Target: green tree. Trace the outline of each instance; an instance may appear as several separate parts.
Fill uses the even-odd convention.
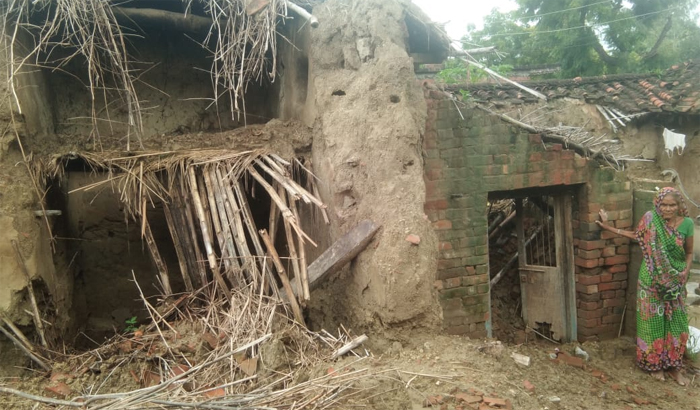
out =
[[[700,29],[696,22],[697,17],[693,12],[699,0],[516,0],[519,7],[514,12],[500,13],[494,10],[484,21],[484,27],[481,31],[470,27],[464,39],[466,50],[476,44],[484,46],[495,46],[507,56],[489,56],[480,58],[489,65],[506,64],[518,67],[557,64],[561,66],[560,77],[590,76],[604,74],[646,72],[664,69],[679,62],[700,57]]]

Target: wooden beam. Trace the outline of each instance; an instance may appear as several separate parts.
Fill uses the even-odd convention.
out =
[[[339,239],[313,262],[309,266],[307,270],[310,289],[314,289],[326,277],[331,274],[336,272],[353,259],[363,250],[365,249],[380,227],[370,220],[364,220]],[[292,283],[293,291],[295,295],[299,295],[299,289]]]

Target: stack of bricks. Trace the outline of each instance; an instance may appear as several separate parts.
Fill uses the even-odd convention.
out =
[[[488,335],[490,327],[490,311],[487,209],[489,192],[551,186],[578,185],[579,189],[575,241],[583,247],[575,250],[579,316],[579,335],[586,337],[606,334],[620,323],[620,310],[624,305],[624,294],[629,247],[627,241],[617,237],[601,236],[592,216],[602,205],[611,210],[617,227],[630,227],[631,195],[626,186],[618,181],[614,171],[590,166],[591,161],[557,144],[543,144],[540,135],[528,133],[503,121],[499,118],[468,107],[458,110],[452,100],[428,81],[422,81],[428,109],[423,147],[426,194],[424,210],[439,238],[439,258],[435,284],[443,313],[443,327],[449,334]]]
[[[630,260],[630,240],[618,234],[602,230],[594,223],[599,217],[599,211],[604,208],[608,215],[610,225],[623,230],[633,230],[632,195],[630,183],[622,180],[624,176],[611,169],[599,169],[586,186],[586,201],[579,204],[579,215],[574,221],[575,237],[575,252],[578,330],[579,341],[617,337],[620,328],[626,299],[626,290],[628,286],[628,264]]]

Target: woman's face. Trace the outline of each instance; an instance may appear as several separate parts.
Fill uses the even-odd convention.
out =
[[[678,202],[670,195],[666,195],[660,203],[661,214],[664,219],[669,220],[676,216],[678,213]]]

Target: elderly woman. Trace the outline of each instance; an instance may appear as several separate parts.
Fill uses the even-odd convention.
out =
[[[675,188],[663,188],[658,193],[654,201],[655,209],[646,213],[641,220],[636,231],[626,231],[607,225],[607,213],[602,209],[599,214],[601,220],[595,222],[603,229],[627,237],[638,242],[642,249],[643,260],[639,273],[637,296],[637,363],[639,367],[659,380],[665,380],[664,374],[671,376],[679,385],[685,385],[689,382],[680,372],[689,334],[688,319],[685,303],[685,287],[692,261],[694,223],[687,215],[687,211],[681,194]]]

